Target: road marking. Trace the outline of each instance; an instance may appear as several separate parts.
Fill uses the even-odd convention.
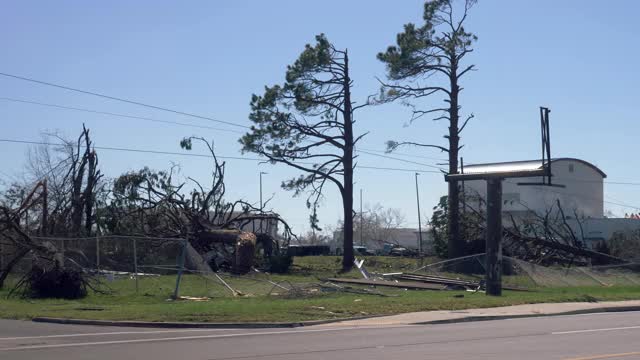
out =
[[[398,326],[393,326],[381,327],[377,326],[363,327],[352,327],[325,329],[296,330],[284,331],[257,332],[249,333],[222,334],[193,336],[173,337],[142,339],[120,340],[109,341],[87,342],[59,344],[37,345],[33,345],[5,348],[0,348],[0,351],[33,350],[41,349],[73,347],[88,346],[121,344],[129,344],[151,342],[160,342],[167,341],[188,340],[209,339],[268,335],[277,335],[288,334],[311,333],[331,332],[364,329],[383,329],[407,327],[413,327],[413,325],[400,325]]]
[[[600,332],[610,331],[623,330],[636,329],[640,329],[640,326],[630,326],[628,327],[607,328],[597,329],[591,329],[579,330],[569,331],[553,332],[550,334],[554,335],[571,334],[581,333]]]
[[[150,334],[167,333],[197,332],[202,332],[227,331],[230,329],[178,329],[174,330],[162,330],[140,331],[131,331],[113,332],[91,333],[62,334],[54,335],[29,336],[17,337],[8,337],[0,338],[0,341],[2,341],[32,339],[60,338],[73,337],[103,336],[118,335]]]
[[[624,357],[636,355],[640,355],[640,352],[628,352],[630,353],[609,354],[600,355],[583,357],[566,359],[567,360],[591,360],[606,359]]]

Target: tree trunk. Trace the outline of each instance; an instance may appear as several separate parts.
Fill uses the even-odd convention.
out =
[[[76,237],[80,236],[84,206],[81,196],[82,192],[81,191],[85,169],[86,158],[82,157],[79,161],[78,171],[74,175],[72,179],[71,209],[71,231],[70,235]]]
[[[460,235],[460,213],[459,190],[457,181],[449,181],[448,186],[448,257],[449,259],[465,256],[463,247],[464,241]],[[458,174],[458,168],[459,130],[458,128],[459,118],[459,109],[458,100],[459,90],[457,82],[456,65],[452,63],[452,74],[450,80],[450,85],[451,89],[449,115],[450,119],[449,134],[449,174]]]
[[[343,162],[344,174],[344,182],[342,192],[344,217],[343,242],[343,256],[342,265],[343,271],[349,271],[353,266],[354,259],[353,238],[353,143],[352,112],[350,94],[350,83],[348,63],[348,57],[345,52],[345,75],[343,88],[345,92],[344,110],[343,114],[344,126],[345,131],[344,136],[345,141]]]
[[[87,183],[83,194],[85,210],[85,236],[91,236],[94,219],[93,213],[95,200],[95,188],[100,175],[97,169],[97,154],[93,151],[88,152],[88,160]],[[86,146],[90,146],[89,142]]]

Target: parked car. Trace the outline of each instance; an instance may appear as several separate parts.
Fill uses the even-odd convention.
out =
[[[375,253],[364,246],[353,246],[354,252],[354,254],[358,255],[365,256],[375,255]]]
[[[391,249],[389,254],[392,256],[417,256],[417,251],[413,249],[410,249],[402,247],[395,247]]]

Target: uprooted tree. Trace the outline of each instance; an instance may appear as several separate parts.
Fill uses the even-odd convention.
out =
[[[0,269],[0,287],[2,287],[7,277],[23,258],[31,253],[32,267],[15,287],[34,296],[45,296],[49,294],[64,297],[76,297],[86,293],[86,287],[91,285],[90,280],[77,263],[64,257],[64,243],[57,246],[47,238],[54,236],[69,237],[90,236],[94,231],[95,220],[97,205],[104,190],[101,173],[98,169],[98,157],[92,146],[89,130],[83,126],[83,131],[75,142],[65,140],[56,136],[62,142],[52,153],[47,147],[41,147],[30,153],[27,177],[32,179],[23,184],[15,183],[3,193],[0,206],[0,242],[9,258]],[[51,282],[55,277],[61,280],[52,286]]]
[[[308,191],[307,205],[312,211],[310,218],[311,226],[318,230],[317,206],[323,195],[324,187],[327,182],[334,184],[340,192],[343,204],[344,234],[342,268],[348,271],[353,265],[353,192],[354,146],[364,135],[354,136],[354,111],[368,103],[356,106],[351,97],[352,80],[350,76],[349,61],[347,50],[338,50],[323,34],[317,36],[315,45],[308,44],[294,64],[288,66],[285,84],[265,88],[264,95],[252,95],[250,119],[254,125],[240,140],[244,152],[252,152],[264,156],[272,163],[282,163],[304,172],[299,177],[283,182],[282,188],[295,191],[295,196]]]
[[[476,67],[472,65],[464,65],[464,58],[473,51],[472,46],[477,39],[475,35],[465,29],[464,24],[470,9],[477,0],[463,0],[458,17],[457,0],[434,0],[425,2],[423,16],[424,24],[419,27],[411,23],[405,25],[403,32],[397,35],[397,44],[378,54],[378,59],[387,65],[387,77],[392,82],[383,82],[381,101],[386,102],[399,100],[413,109],[411,122],[421,118],[434,116],[433,120],[444,120],[448,122],[448,133],[444,136],[448,141],[448,146],[443,146],[410,141],[400,142],[391,140],[387,143],[389,152],[402,145],[409,145],[439,149],[448,154],[448,174],[458,174],[458,156],[460,148],[460,134],[473,117],[473,113],[461,119],[459,95],[463,89],[460,85],[461,79]],[[448,186],[448,257],[453,258],[463,255],[463,239],[460,232],[460,202],[458,181],[449,181]],[[421,99],[441,95],[446,105],[423,109],[419,108],[415,101]]]

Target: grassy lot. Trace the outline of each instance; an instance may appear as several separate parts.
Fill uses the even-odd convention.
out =
[[[148,277],[139,279],[137,295],[134,280],[126,278],[117,280],[108,284],[112,291],[109,295],[93,293],[81,300],[69,301],[56,299],[42,300],[26,300],[6,297],[8,291],[0,289],[0,317],[26,319],[38,316],[97,319],[161,321],[192,321],[213,322],[298,321],[433,310],[454,310],[522,304],[528,303],[640,299],[640,286],[542,288],[527,292],[507,292],[500,298],[488,297],[483,294],[460,291],[408,291],[401,289],[376,289],[389,296],[381,296],[328,291],[316,288],[294,295],[286,294],[280,289],[265,281],[268,277],[262,273],[240,278],[224,277],[231,286],[247,295],[234,298],[228,290],[213,280],[194,275],[185,275],[181,288],[181,295],[210,297],[207,301],[168,300],[175,286],[175,276]],[[316,279],[335,275],[340,266],[340,259],[333,257],[297,257],[291,274],[270,276],[270,280],[289,286],[303,287],[320,281]],[[419,260],[375,257],[366,260],[370,271],[408,271],[417,267]],[[357,271],[339,276],[358,277]]]

